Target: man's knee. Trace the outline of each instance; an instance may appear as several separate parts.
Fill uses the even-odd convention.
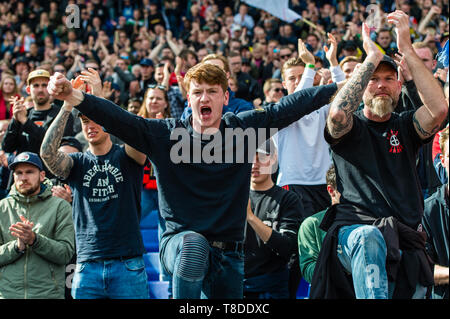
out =
[[[182,278],[190,280],[196,280],[204,278],[208,266],[209,250],[210,246],[206,238],[200,234],[196,233],[189,233],[183,236],[182,246],[180,252],[181,256],[176,275]]]
[[[353,246],[354,250],[362,248],[368,253],[373,253],[382,254],[386,255],[386,244],[381,232],[377,227],[369,225],[364,225],[359,227],[352,232],[351,236],[351,240],[357,244]]]

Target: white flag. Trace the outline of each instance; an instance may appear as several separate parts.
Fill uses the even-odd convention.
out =
[[[261,9],[282,20],[290,23],[302,18],[302,16],[298,14],[294,11],[289,8],[289,0],[243,0],[249,5]]]

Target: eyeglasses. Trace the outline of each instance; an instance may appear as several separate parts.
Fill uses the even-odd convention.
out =
[[[280,55],[281,60],[282,59],[285,59],[290,58],[291,54],[286,54],[288,55]]]
[[[161,90],[166,91],[166,87],[163,85],[151,84],[147,86],[149,87],[147,88],[152,89],[157,88]]]
[[[280,88],[274,88],[273,91],[277,93],[282,92],[282,89]]]
[[[63,69],[54,69],[54,72],[63,73],[65,73],[65,70]]]

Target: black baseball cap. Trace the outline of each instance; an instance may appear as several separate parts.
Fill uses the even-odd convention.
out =
[[[382,62],[383,63],[389,66],[393,69],[398,73],[398,70],[397,65],[393,59],[387,55],[384,55],[382,61],[381,59],[379,66]]]
[[[9,164],[9,168],[10,170],[14,170],[17,165],[27,163],[25,164],[30,164],[36,166],[41,172],[43,169],[43,165],[41,160],[37,154],[36,153],[28,152],[22,152],[16,156],[11,164]]]

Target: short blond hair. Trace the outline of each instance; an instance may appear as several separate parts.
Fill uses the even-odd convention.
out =
[[[224,92],[226,92],[228,88],[228,80],[225,71],[216,65],[202,62],[189,69],[184,78],[184,83],[187,91],[189,92],[190,86],[191,81],[194,80],[199,83],[204,83],[212,85],[216,85],[217,84],[221,86]]]
[[[284,74],[286,70],[292,68],[292,67],[301,66],[305,67],[305,63],[299,57],[295,58],[296,57],[288,59],[284,64],[283,64],[281,72],[282,78],[284,81]]]

